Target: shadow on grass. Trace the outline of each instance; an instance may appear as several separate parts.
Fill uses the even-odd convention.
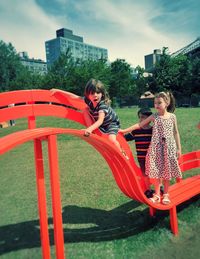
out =
[[[147,231],[159,223],[160,226],[169,228],[169,226],[163,226],[162,222],[164,218],[169,215],[167,211],[159,211],[156,217],[152,218],[149,215],[148,208],[141,211],[136,209],[142,205],[133,200],[123,205],[112,210],[108,211],[98,209],[81,207],[69,205],[63,208],[63,217],[64,237],[65,243],[74,243],[83,241],[86,242],[95,242],[120,239],[135,235],[142,232]],[[29,221],[0,227],[0,255],[13,251],[30,248],[39,247],[41,246],[40,240],[39,221],[34,219],[33,221]],[[184,209],[199,198],[198,196],[178,207],[178,211]],[[52,246],[54,244],[53,237],[53,229],[49,228],[50,242]],[[52,218],[48,219],[50,227],[52,223]]]

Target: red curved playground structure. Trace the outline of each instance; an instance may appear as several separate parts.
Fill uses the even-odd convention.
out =
[[[27,118],[27,129],[6,135],[0,139],[0,154],[3,154],[28,141],[33,141],[34,145],[35,164],[39,214],[41,243],[43,258],[47,259],[50,258],[50,248],[48,228],[48,221],[44,172],[42,142],[47,140],[48,146],[48,152],[51,189],[55,246],[56,250],[56,257],[60,259],[65,258],[64,247],[64,242],[62,222],[62,209],[60,192],[58,159],[57,146],[57,134],[68,134],[76,136],[82,140],[87,142],[95,148],[103,157],[111,169],[117,185],[124,194],[132,199],[145,204],[150,207],[150,215],[153,216],[156,210],[169,210],[171,230],[176,236],[178,233],[178,225],[176,207],[187,200],[200,193],[200,175],[196,175],[180,180],[178,178],[176,183],[170,186],[170,191],[171,203],[168,205],[154,204],[149,201],[144,194],[144,180],[140,169],[135,162],[128,144],[121,135],[118,135],[118,140],[130,159],[128,160],[110,143],[106,136],[97,131],[89,137],[83,136],[83,130],[60,128],[37,128],[37,117],[42,116],[51,116],[63,118],[77,122],[85,126],[92,122],[84,122],[83,111],[86,107],[83,100],[66,98],[62,95],[58,94],[51,96],[51,92],[47,90],[24,90],[0,93],[0,122],[7,121],[11,119]],[[191,169],[200,167],[200,149],[183,155],[179,161],[182,173]],[[8,106],[11,104],[16,104],[13,106]]]

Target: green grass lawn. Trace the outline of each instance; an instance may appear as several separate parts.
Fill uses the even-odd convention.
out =
[[[86,143],[76,137],[61,135],[58,140],[60,176],[64,229],[65,247],[67,258],[79,259],[106,258],[126,259],[131,258],[172,258],[189,259],[198,258],[200,254],[199,245],[200,239],[199,235],[200,229],[200,200],[198,196],[178,207],[179,236],[175,237],[170,231],[169,222],[169,216],[167,212],[158,212],[155,218],[150,218],[147,206],[129,199],[119,190],[106,163],[99,153]],[[0,200],[0,258],[11,259],[41,258],[41,253],[36,190],[34,162],[33,143],[29,142],[22,145],[0,157],[0,171],[1,175]],[[200,108],[178,108],[176,112],[181,140],[183,154],[200,148],[200,132],[196,126],[199,120]],[[56,258],[53,243],[52,213],[47,159],[45,155],[45,173],[48,203],[49,225],[52,258]],[[121,121],[122,128],[129,126],[137,121],[137,108],[116,109]],[[76,123],[60,119],[44,117],[38,119],[38,126],[68,127],[83,128]],[[0,130],[0,137],[6,134],[26,128],[28,123],[22,119],[16,121],[16,126]],[[200,170],[194,170],[189,174],[197,174]],[[46,155],[46,143],[43,143],[44,153]],[[134,145],[131,143],[133,152],[135,153]]]

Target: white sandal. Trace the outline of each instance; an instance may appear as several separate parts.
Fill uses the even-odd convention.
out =
[[[154,203],[160,203],[160,196],[156,194],[153,194],[153,197],[148,199],[150,200],[150,201]]]
[[[169,198],[169,194],[167,193],[165,194],[163,194],[162,204],[167,205],[171,203],[170,199]]]

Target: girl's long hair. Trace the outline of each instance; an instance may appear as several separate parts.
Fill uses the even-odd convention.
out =
[[[101,100],[104,100],[106,104],[110,105],[111,101],[109,97],[109,95],[107,91],[104,86],[104,85],[101,81],[94,79],[90,79],[87,83],[85,87],[84,96],[88,98],[89,94],[94,94],[95,92],[98,93],[102,93],[102,97]]]
[[[168,104],[167,109],[168,112],[172,112],[172,114],[175,110],[175,99],[172,93],[173,92],[167,91],[169,92],[160,92],[154,96],[156,97],[154,98],[163,98],[166,103]]]

